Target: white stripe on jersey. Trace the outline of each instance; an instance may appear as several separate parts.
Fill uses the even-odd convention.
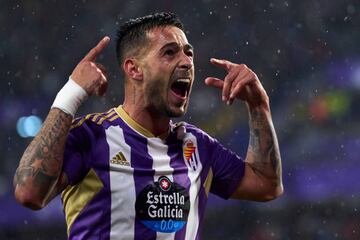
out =
[[[152,168],[155,169],[154,182],[158,181],[159,176],[164,176],[168,177],[173,183],[173,178],[172,174],[174,169],[170,166],[170,158],[168,155],[168,146],[163,143],[163,142],[164,141],[159,138],[148,138],[148,152],[150,156],[151,156],[153,160],[153,164]],[[157,240],[173,240],[175,237],[175,233],[167,233],[157,232]]]
[[[186,133],[184,140],[184,142],[188,139],[189,139],[193,142],[196,147],[197,145],[195,153],[198,161],[197,169],[194,172],[193,170],[189,168],[188,172],[188,176],[191,183],[189,193],[190,201],[190,205],[193,209],[189,211],[188,221],[186,227],[186,232],[185,239],[196,239],[196,236],[199,224],[199,212],[198,214],[199,207],[198,198],[201,185],[200,173],[202,169],[202,165],[200,159],[198,149],[197,139],[194,135],[190,133]]]
[[[132,239],[134,235],[135,221],[135,208],[130,206],[135,203],[136,195],[135,186],[133,177],[133,171],[131,167],[131,161],[130,146],[126,144],[123,131],[119,126],[110,126],[106,131],[106,137],[109,148],[109,161],[115,157],[120,152],[124,156],[128,163],[128,165],[117,164],[110,162],[110,178],[111,200],[111,222],[110,239],[119,239],[119,235],[123,239]]]

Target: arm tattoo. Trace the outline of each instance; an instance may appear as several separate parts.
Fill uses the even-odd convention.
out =
[[[275,131],[270,116],[264,111],[257,109],[251,109],[250,112],[250,135],[248,153],[248,160],[252,165],[257,173],[262,174],[263,176],[275,179],[277,183],[281,183],[281,160],[278,143]]]
[[[57,181],[62,169],[63,155],[66,141],[69,129],[70,129],[72,118],[71,116],[58,109],[54,108],[50,112],[41,130],[33,140],[25,151],[19,165],[14,178],[14,185],[21,187],[27,187],[37,190],[40,196],[45,197],[52,189]]]

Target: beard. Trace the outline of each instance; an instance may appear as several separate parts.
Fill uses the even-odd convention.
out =
[[[176,104],[171,105],[171,104],[168,100],[169,89],[167,85],[162,82],[161,80],[157,80],[152,83],[147,85],[144,90],[144,95],[145,99],[144,100],[146,108],[151,112],[156,114],[160,114],[172,118],[181,117],[186,113],[188,108],[189,97],[188,95],[187,99],[184,103],[176,105]]]

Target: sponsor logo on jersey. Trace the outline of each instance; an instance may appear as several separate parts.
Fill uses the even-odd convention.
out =
[[[189,168],[195,171],[196,171],[198,164],[196,154],[196,147],[194,143],[189,139],[187,140],[185,140],[183,146],[183,156],[186,163]]]
[[[189,196],[185,188],[175,182],[171,182],[170,179],[165,176],[161,176],[158,181],[148,185],[138,194],[135,205],[137,218],[148,228],[158,232],[167,232],[167,233],[179,231],[186,224],[190,208]]]
[[[110,163],[119,165],[130,166],[130,164],[125,157],[122,152],[118,152],[110,161]]]
[[[170,180],[165,176],[163,176],[159,178],[158,183],[159,181],[159,186],[162,190],[166,192],[167,191],[171,189],[171,184],[172,184]]]

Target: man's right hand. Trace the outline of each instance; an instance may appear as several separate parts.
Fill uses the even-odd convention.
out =
[[[65,172],[62,172],[64,152],[66,142],[73,118],[66,112],[55,107],[51,109],[41,129],[24,152],[14,177],[15,195],[16,200],[21,204],[32,209],[41,209],[68,185],[68,180]],[[95,62],[97,57],[110,41],[110,37],[104,37],[79,63],[75,68],[71,76],[72,79],[90,95],[94,94],[101,95],[105,93],[107,85],[106,72],[103,66]]]
[[[96,59],[107,45],[110,41],[110,38],[106,35],[95,47],[90,50],[84,58],[80,61],[71,74],[71,78],[80,86],[86,91],[89,96],[93,94],[100,96],[104,95],[107,89],[108,84],[107,79],[107,75],[106,68],[102,65],[100,63],[96,63]]]

